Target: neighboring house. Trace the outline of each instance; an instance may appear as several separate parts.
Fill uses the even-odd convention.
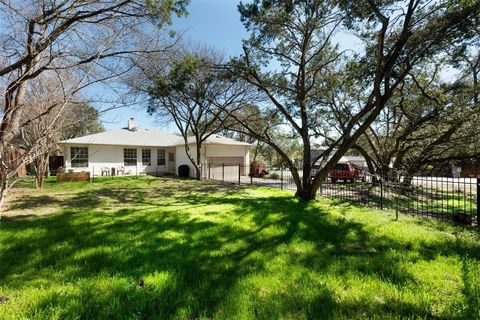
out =
[[[124,128],[71,139],[59,142],[64,148],[65,170],[87,171],[96,175],[101,175],[103,170],[114,168],[116,172],[124,170],[124,174],[134,174],[138,173],[157,174],[169,173],[178,174],[178,166],[187,164],[190,168],[190,176],[195,177],[195,170],[185,151],[184,139],[180,136],[162,133],[154,130],[139,128],[133,119],[129,119],[127,128]],[[250,144],[217,135],[212,135],[202,144],[201,155],[203,167],[213,164],[221,165],[223,163],[245,167],[249,165],[249,156]],[[196,159],[196,148],[193,139],[189,139],[191,155]]]
[[[362,156],[353,156],[343,155],[338,162],[339,163],[347,163],[347,162],[358,166],[362,168],[367,168],[367,164],[365,158]],[[320,148],[316,147],[318,148],[312,148],[312,152],[311,160],[315,157],[317,157],[322,154],[328,149],[324,148]],[[327,162],[328,159],[330,159],[332,154],[337,151],[335,149],[331,151],[329,155],[325,155],[319,159],[316,163],[320,165],[322,165]]]
[[[342,157],[342,160],[344,160],[344,162],[347,162],[358,166],[364,169],[367,168],[368,168],[368,166],[364,157],[362,156],[350,156],[346,155]],[[340,160],[339,162],[341,162]]]

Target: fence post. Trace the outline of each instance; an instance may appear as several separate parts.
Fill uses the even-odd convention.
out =
[[[238,183],[240,186],[241,180],[241,165],[239,162],[238,169]]]
[[[92,166],[92,182],[94,182],[95,172],[95,168],[96,167]]]
[[[476,180],[477,180],[476,187],[477,196],[476,203],[476,208],[477,224],[477,228],[480,228],[480,176],[478,176]]]
[[[224,175],[225,171],[225,165],[226,164],[222,163],[222,182],[226,181],[225,180],[224,177],[225,179]]]
[[[253,175],[252,164],[250,164],[248,168],[248,170],[250,178],[250,184],[253,185]]]
[[[212,164],[208,163],[208,180],[210,180],[210,171],[211,165]]]
[[[380,178],[380,190],[381,194],[380,205],[381,210],[385,209],[384,208],[384,201],[383,184],[383,180],[384,179]]]
[[[283,166],[284,165],[280,166],[281,176],[281,190],[285,189],[284,188],[284,181],[283,170]]]

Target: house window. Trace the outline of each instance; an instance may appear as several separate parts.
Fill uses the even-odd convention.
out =
[[[145,166],[150,166],[151,164],[151,150],[149,149],[142,149],[142,165]]]
[[[175,153],[171,152],[169,154],[169,161],[175,161]]]
[[[79,168],[83,168],[88,167],[88,147],[71,147],[71,167]]]
[[[124,151],[124,166],[136,166],[137,164],[137,149],[133,148],[125,148]]]
[[[165,149],[158,149],[157,152],[157,165],[165,165]]]

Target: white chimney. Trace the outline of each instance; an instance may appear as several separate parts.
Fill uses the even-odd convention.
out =
[[[130,118],[128,121],[128,130],[132,131],[136,131],[138,129],[138,125],[134,118]]]

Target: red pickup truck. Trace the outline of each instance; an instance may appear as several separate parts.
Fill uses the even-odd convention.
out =
[[[329,173],[329,177],[334,184],[337,180],[341,180],[345,182],[349,181],[353,183],[359,180],[365,181],[365,174],[363,170],[359,167],[350,163],[337,163],[334,170]]]

